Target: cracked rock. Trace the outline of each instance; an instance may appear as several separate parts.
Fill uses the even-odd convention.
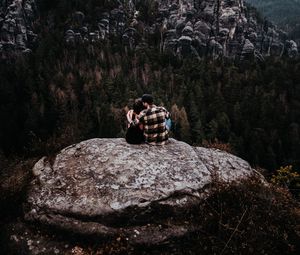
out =
[[[192,230],[186,225],[171,224],[168,219],[174,219],[209,196],[209,186],[216,181],[232,182],[249,177],[255,172],[246,161],[220,150],[197,147],[193,147],[185,143],[170,139],[169,143],[163,146],[151,146],[146,144],[136,145],[127,144],[124,139],[91,139],[65,148],[51,161],[44,157],[36,163],[33,169],[35,177],[31,185],[26,203],[25,219],[30,222],[35,222],[37,226],[46,226],[85,236],[94,236],[104,238],[116,238],[121,235],[126,237],[131,244],[138,244],[157,245],[169,240],[187,235]],[[164,224],[164,228],[159,227]]]

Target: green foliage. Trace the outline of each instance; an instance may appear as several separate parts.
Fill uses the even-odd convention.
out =
[[[295,25],[300,23],[299,15],[300,11],[300,2],[296,0],[247,0],[247,2],[258,8],[258,10],[262,12],[264,16],[265,16],[272,21],[281,26],[286,27],[293,28]]]
[[[274,184],[287,188],[294,194],[299,197],[300,193],[300,174],[296,171],[294,171],[292,166],[290,165],[287,166],[283,167],[280,167],[280,169],[276,170],[274,175],[272,175],[271,182]]]
[[[298,179],[299,179],[300,175],[295,171],[294,172],[291,165],[288,166],[284,167],[280,167],[280,169],[275,171],[277,172],[272,177],[271,182],[285,187],[289,187],[291,183],[292,182]]]
[[[6,154],[18,152],[39,155],[53,151],[71,143],[92,137],[114,137],[124,134],[126,128],[124,107],[132,100],[145,92],[153,93],[158,104],[164,104],[170,111],[173,104],[177,105],[173,134],[177,138],[193,144],[201,145],[204,141],[211,143],[218,142],[231,145],[233,151],[254,165],[264,167],[271,171],[284,164],[292,164],[299,168],[298,156],[300,152],[299,119],[300,92],[299,87],[299,72],[300,64],[298,60],[267,59],[265,66],[249,65],[246,70],[231,63],[196,61],[189,59],[178,62],[163,62],[164,56],[154,54],[153,50],[146,51],[143,56],[139,57],[130,52],[119,51],[114,53],[111,47],[100,43],[90,46],[80,45],[76,48],[69,48],[53,41],[55,37],[50,34],[32,55],[14,62],[2,62],[0,72],[3,81],[0,86],[1,96],[1,120],[0,135],[1,147]],[[50,54],[47,47],[54,47]]]

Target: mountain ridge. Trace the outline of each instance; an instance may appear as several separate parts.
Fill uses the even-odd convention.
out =
[[[273,22],[283,27],[292,26],[300,23],[300,17],[299,19],[300,11],[300,1],[298,0],[247,0],[247,2],[256,7],[264,15]]]
[[[55,2],[51,4],[47,1],[22,0],[23,6],[34,6],[33,10],[37,9],[47,17],[44,24],[40,29],[54,30],[64,32],[66,42],[70,44],[101,41],[107,41],[113,44],[117,43],[131,50],[139,50],[148,47],[155,47],[161,52],[168,52],[180,57],[190,56],[200,58],[208,56],[214,58],[225,57],[247,59],[262,59],[265,55],[281,56],[285,54],[291,57],[298,56],[297,43],[288,39],[287,34],[270,24],[259,21],[255,12],[246,7],[243,0],[227,0],[221,1],[207,0],[191,1],[193,0],[145,1],[106,1],[99,3],[92,1],[85,2],[77,1],[65,1]],[[1,39],[0,50],[3,54],[11,49],[29,52],[33,47],[29,35],[36,35],[30,28],[34,26],[27,23],[23,17],[27,15],[20,6],[21,1],[10,0],[4,9],[2,6],[2,19],[0,23]],[[35,19],[31,17],[33,24]]]

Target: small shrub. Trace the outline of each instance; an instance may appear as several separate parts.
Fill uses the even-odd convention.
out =
[[[188,254],[297,254],[300,250],[300,238],[298,228],[300,217],[296,202],[292,197],[288,190],[271,185],[266,185],[254,177],[252,180],[246,180],[233,184],[220,183],[213,187],[212,195],[190,216],[197,226],[201,226],[201,231],[196,232],[187,242],[186,247]],[[181,254],[187,254],[183,251]]]
[[[300,180],[299,178],[300,176],[297,172],[293,171],[292,167],[291,165],[287,165],[289,166],[282,167],[281,166],[279,170],[276,170],[276,174],[273,175],[271,181],[274,184],[281,185],[279,186],[289,187],[291,183],[298,179]]]
[[[281,167],[280,167],[279,171],[278,169],[274,175],[272,175],[271,181],[272,183],[282,187],[288,188],[292,193],[294,195],[298,197],[299,197],[300,193],[299,191],[300,189],[300,175],[295,171],[294,171],[292,166],[291,165],[287,165],[289,166]]]

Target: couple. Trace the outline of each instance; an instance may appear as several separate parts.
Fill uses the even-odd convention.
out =
[[[165,121],[170,118],[169,113],[164,107],[159,107],[153,104],[153,97],[149,94],[144,94],[141,99],[137,99],[134,104],[132,109],[127,114],[128,125],[128,129],[126,135],[126,142],[133,144],[139,144],[145,142],[149,144],[156,145],[161,145],[165,144],[168,139],[168,127]]]

